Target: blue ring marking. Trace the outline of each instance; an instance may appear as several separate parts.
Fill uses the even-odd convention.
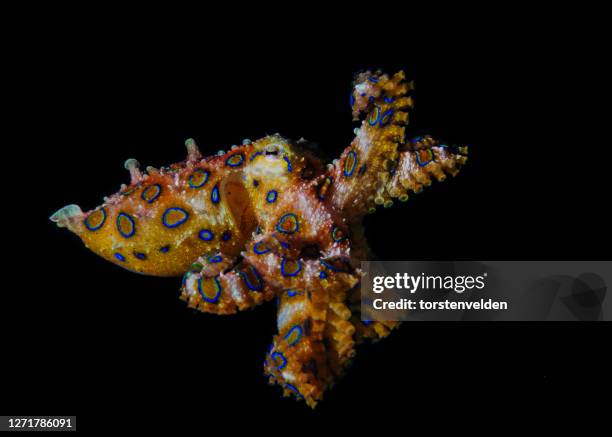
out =
[[[320,262],[323,266],[335,272],[347,272],[347,270],[341,269],[338,268],[329,263],[322,259],[321,258]]]
[[[379,79],[378,78],[374,76],[370,76],[369,78],[368,76],[368,80],[373,83],[378,83],[379,81]]]
[[[294,289],[290,289],[286,291],[288,292],[287,293],[288,297],[293,297],[299,294],[299,291]]]
[[[323,271],[320,271],[319,278],[321,279],[325,279],[327,278],[327,274]]]
[[[392,103],[394,99],[391,97],[384,97],[384,101],[387,103]]]
[[[229,241],[227,240],[231,239],[231,232],[229,231],[224,231],[221,238],[223,242],[224,241]]]
[[[201,229],[198,235],[201,240],[206,241],[211,241],[214,237],[214,233],[211,231],[207,229]]]
[[[424,149],[420,149],[422,150],[417,150],[415,156],[416,154],[416,160],[418,165],[422,167],[423,167],[432,162],[433,161],[434,161],[435,156],[432,150],[430,149],[426,149],[431,155],[431,159],[427,160],[429,161],[421,162],[419,154],[419,152]]]
[[[149,204],[153,202],[160,196],[162,189],[160,184],[154,184],[144,189],[141,194],[141,198]],[[151,189],[155,189],[157,190],[150,199],[146,199],[148,194]]]
[[[366,93],[361,93],[360,96],[364,97],[365,95],[366,97]]]
[[[344,164],[343,174],[348,177],[352,176],[357,165],[357,155],[355,151],[350,151],[345,159]],[[353,163],[350,169],[351,170],[347,170],[346,165],[347,160],[349,156],[353,156]]]
[[[165,253],[167,253],[170,249],[170,245],[168,245],[160,247],[160,252]]]
[[[351,92],[349,101],[351,109],[354,105],[355,101],[353,93]]]
[[[287,163],[287,168],[288,172],[292,172],[292,165],[290,160],[286,155],[282,157]]]
[[[301,338],[303,331],[302,332],[302,327],[299,325],[294,325],[285,336],[284,339],[287,340],[292,336],[293,332],[297,330],[298,332],[296,339],[289,343],[289,346],[292,346],[298,342]]]
[[[286,383],[285,386],[296,394],[299,398],[303,398],[303,396],[298,390],[296,387],[289,383]]]
[[[393,109],[389,109],[380,116],[379,120],[379,125],[382,127],[386,126],[389,122],[394,112],[394,110]]]
[[[276,226],[276,229],[280,232],[286,234],[292,234],[298,231],[299,231],[299,222],[297,217],[296,214],[292,213],[286,213],[286,214],[282,216]],[[288,218],[293,218],[295,221],[295,225],[294,229],[286,230],[282,229],[282,225]]]
[[[146,254],[139,252],[134,252],[134,255],[137,259],[142,260],[146,260],[147,257]]]
[[[363,324],[367,326],[373,323],[371,320],[366,320],[362,321]]]
[[[226,159],[226,165],[230,166],[231,167],[236,167],[241,165],[244,161],[244,155],[240,153],[235,153],[237,154],[232,155]],[[232,160],[237,157],[238,157],[238,162],[233,162]]]
[[[286,366],[287,362],[287,361],[284,355],[280,352],[273,352],[271,355],[271,357],[275,364],[276,364],[276,357],[280,357],[282,360],[282,364],[278,365],[277,364],[277,369],[280,370],[281,370]]]
[[[116,221],[117,228],[119,232],[124,238],[128,238],[132,237],[135,233],[135,227],[136,229],[135,223],[132,217],[125,213],[122,212],[118,214]],[[126,218],[130,223],[131,225],[131,232],[127,233],[124,233],[119,224],[120,222],[120,218],[122,217]]]
[[[374,126],[378,123],[380,116],[380,109],[377,105],[375,108],[375,112],[368,117],[368,122],[370,126]],[[374,121],[372,121],[372,115],[376,114]]]
[[[251,284],[247,275],[246,272],[242,271],[239,270],[238,272],[242,278],[249,289],[253,291],[261,291],[263,288],[264,283],[261,277],[257,271],[256,269],[251,266],[249,266],[257,282],[257,284],[255,285]]]
[[[208,298],[203,292],[201,284],[203,277],[200,277],[197,282],[197,284],[198,290],[203,299],[207,302],[212,303],[216,303],[218,300],[222,290],[221,286],[218,281],[217,277],[212,278],[215,284],[215,286],[217,290],[216,295],[212,298]]]
[[[258,187],[259,185],[259,181],[257,180],[253,180],[253,185],[254,187]]]
[[[346,239],[347,237],[344,233],[344,231],[338,227],[334,227],[332,230],[332,240],[335,242],[340,242]],[[338,236],[337,233],[339,232],[345,235]]]
[[[89,224],[89,220],[91,216],[91,213],[84,222],[88,230],[93,231],[100,229],[105,222],[107,217],[106,211],[105,208],[102,208],[98,211],[102,211],[103,217],[100,223],[96,226],[92,226]]]
[[[266,246],[263,250],[259,247],[264,244],[262,241],[261,241],[254,244],[253,249],[254,253],[259,255],[264,254],[268,252],[270,252],[271,249],[267,247]]]
[[[218,185],[214,185],[216,186],[212,189],[211,196],[211,201],[215,204],[219,203],[220,199],[220,197]]]
[[[286,272],[285,270],[287,259],[283,258],[281,262],[281,274],[286,277],[292,277],[296,276],[300,273],[302,269],[302,265],[300,261],[298,260],[294,260],[297,264],[297,269],[293,272]]]
[[[188,183],[191,188],[201,188],[209,179],[210,174],[207,170],[201,169],[195,169],[189,177]],[[194,184],[193,182],[193,178],[196,172],[204,175],[204,177],[203,181],[199,184]]]
[[[258,156],[264,154],[260,151],[259,151],[255,153],[250,157],[249,161],[251,161],[251,162]]]
[[[179,226],[185,222],[189,217],[189,214],[183,209],[179,207],[172,207],[167,209],[164,213],[162,217],[162,222],[166,227],[170,228],[174,228]],[[184,214],[184,218],[173,224],[168,224],[166,220],[166,216],[173,211],[179,211],[183,213]]]
[[[114,255],[114,257],[118,260],[122,262],[125,262],[126,260],[124,256],[120,253],[116,252]]]
[[[276,190],[271,190],[267,193],[266,197],[266,201],[269,203],[274,203],[277,199],[278,194]]]
[[[213,263],[218,263],[222,261],[223,260],[222,256],[218,255],[215,255],[215,256],[207,258],[208,262]]]

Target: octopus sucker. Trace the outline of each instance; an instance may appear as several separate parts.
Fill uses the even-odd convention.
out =
[[[360,344],[385,338],[399,323],[362,320],[360,309],[360,262],[371,256],[363,228],[363,217],[380,207],[389,208],[432,184],[457,175],[467,160],[468,147],[448,145],[428,136],[405,138],[414,101],[411,94],[415,87],[401,71],[391,76],[376,70],[356,74],[350,98],[352,115],[360,123],[349,146],[333,162],[325,163],[306,140],[292,141],[276,133],[257,140],[247,139],[205,158],[193,139],[185,140],[186,160],[159,169],[149,166],[143,172],[136,158],[125,161],[131,183],[122,185],[118,193],[105,197],[103,204],[85,213],[75,204],[59,209],[49,219],[79,236],[89,249],[111,262],[131,271],[156,276],[183,276],[180,297],[191,309],[228,316],[278,299],[277,332],[265,357],[264,370],[270,382],[281,387],[284,395],[302,399],[313,409],[353,360]]]

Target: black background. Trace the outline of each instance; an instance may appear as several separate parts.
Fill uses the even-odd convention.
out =
[[[80,428],[98,428],[108,415],[130,426],[190,424],[202,429],[215,422],[235,427],[248,422],[271,428],[277,416],[316,424],[359,422],[375,411],[411,412],[462,404],[468,395],[477,396],[480,407],[517,394],[523,402],[543,401],[574,391],[599,390],[609,381],[609,360],[604,357],[604,327],[587,323],[408,323],[383,342],[361,348],[353,365],[314,412],[294,400],[280,398],[280,388],[268,386],[262,372],[264,353],[276,328],[274,303],[235,316],[221,317],[192,312],[178,298],[179,279],[144,277],[120,269],[88,252],[76,237],[50,223],[47,217],[64,204],[76,203],[90,210],[130,179],[122,164],[127,157],[157,167],[185,159],[184,139],[194,137],[205,154],[272,133],[314,141],[329,158],[337,156],[353,137],[348,100],[353,73],[366,68],[380,68],[390,73],[402,68],[416,82],[415,105],[409,135],[428,133],[449,142],[470,145],[470,160],[457,178],[431,187],[408,202],[366,217],[368,241],[381,259],[585,259],[606,259],[603,238],[610,229],[600,209],[604,196],[603,148],[575,131],[581,111],[578,103],[567,104],[577,84],[571,70],[584,55],[572,51],[570,38],[552,37],[528,20],[506,24],[496,20],[449,26],[432,18],[408,20],[402,27],[391,17],[334,18],[317,16],[308,21],[245,18],[228,25],[228,15],[219,24],[211,15],[193,16],[193,23],[144,17],[91,20],[95,14],[41,28],[23,57],[27,67],[21,78],[28,94],[21,104],[30,121],[22,135],[31,139],[16,151],[28,155],[31,176],[22,187],[38,194],[29,204],[32,241],[20,255],[19,286],[6,290],[14,302],[4,320],[12,354],[4,356],[3,408],[26,414],[78,414]]]

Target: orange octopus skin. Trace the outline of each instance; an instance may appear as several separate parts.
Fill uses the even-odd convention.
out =
[[[428,136],[406,142],[404,131],[413,102],[408,95],[413,88],[401,71],[390,77],[380,72],[356,74],[351,100],[354,119],[362,121],[353,140],[338,159],[326,166],[308,149],[306,141],[291,142],[277,134],[233,147],[229,152],[203,159],[194,141],[186,140],[187,160],[158,170],[150,167],[142,174],[136,160],[126,160],[132,181],[98,207],[84,214],[76,204],[57,211],[50,219],[78,235],[89,249],[121,267],[143,274],[162,276],[183,276],[181,297],[190,307],[216,314],[233,314],[277,297],[279,302],[277,322],[278,330],[263,365],[271,383],[280,384],[285,395],[295,395],[313,408],[354,357],[356,344],[385,337],[398,323],[361,321],[360,311],[360,261],[369,257],[361,223],[364,215],[379,206],[390,207],[394,199],[407,200],[409,192],[419,192],[434,180],[443,181],[447,175],[455,176],[466,161],[467,148],[442,145]]]

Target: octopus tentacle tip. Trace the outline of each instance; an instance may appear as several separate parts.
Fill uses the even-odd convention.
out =
[[[188,138],[185,142],[185,147],[187,148],[188,154],[188,161],[195,161],[201,158],[202,156],[200,151],[194,139],[192,138]]]
[[[81,209],[78,205],[74,204],[70,204],[60,209],[50,216],[49,218],[52,222],[56,223],[58,227],[64,227],[68,226],[70,222],[74,219],[82,217],[83,213]]]

